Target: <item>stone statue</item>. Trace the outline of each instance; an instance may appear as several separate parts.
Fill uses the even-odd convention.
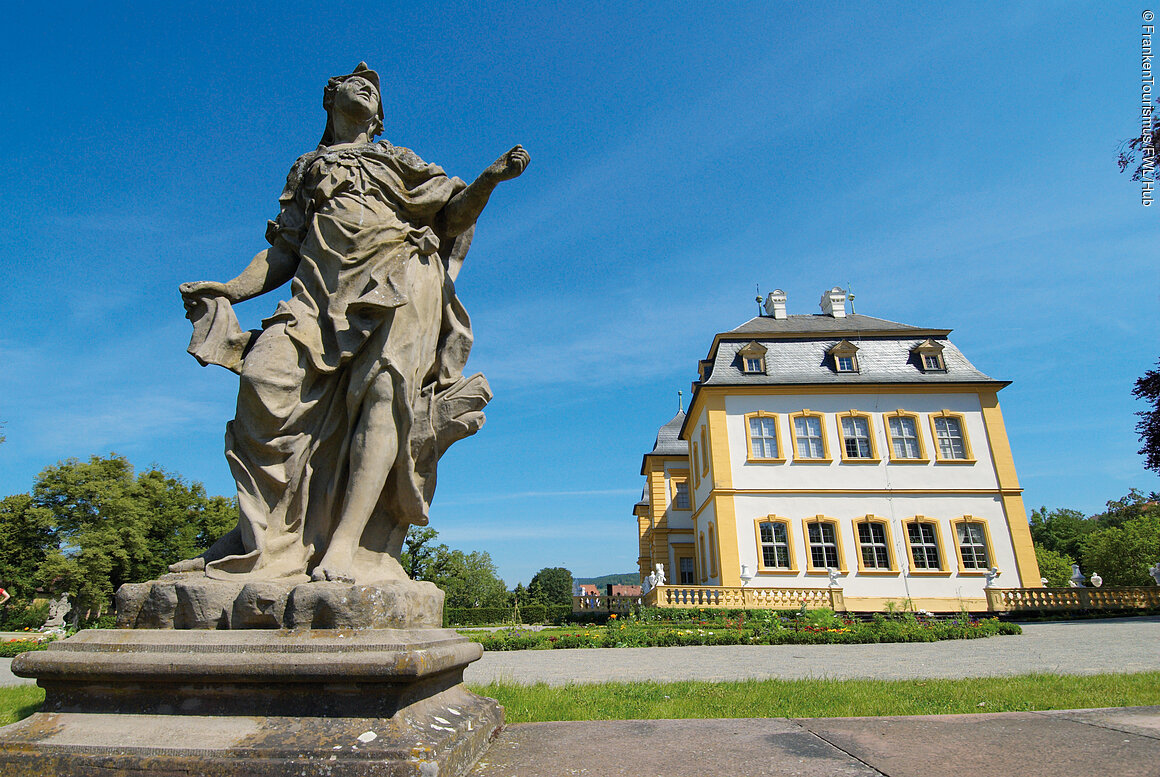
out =
[[[840,571],[836,568],[830,566],[827,570],[828,580],[829,587],[840,587],[840,579],[839,581]]]
[[[1073,564],[1071,567],[1072,571],[1072,575],[1069,582],[1069,587],[1081,588],[1086,587],[1084,583],[1085,579],[1078,564]]]
[[[655,571],[652,571],[645,579],[642,586],[642,594],[646,594],[656,586],[657,577]]]
[[[1103,582],[1103,578],[1096,572],[1091,575],[1090,580],[1092,586],[1096,588],[1100,588]]]
[[[50,601],[46,620],[40,630],[61,629],[65,624],[65,620],[72,608],[67,592]]]
[[[655,574],[656,578],[655,582],[655,586],[664,586],[666,583],[666,578],[663,564],[657,563],[655,567]]]
[[[519,145],[504,154],[469,185],[406,149],[375,139],[384,129],[379,75],[361,62],[352,73],[329,79],[322,101],[328,118],[319,146],[294,162],[279,200],[280,212],[265,231],[270,247],[258,253],[240,275],[225,283],[201,281],[179,287],[194,331],[189,350],[202,364],[222,365],[241,375],[236,415],[226,428],[226,455],[238,486],[239,524],[200,557],[171,566],[176,573],[204,569],[209,578],[242,582],[328,580],[362,584],[408,578],[397,560],[409,525],[425,525],[435,486],[437,461],[448,446],[480,429],[491,391],[483,375],[462,376],[472,341],[470,321],[453,287],[479,217],[497,183],[520,176],[530,157]],[[276,289],[289,281],[291,289],[259,331],[242,332],[230,305]]]
[[[1160,560],[1157,563],[1148,569],[1148,573],[1153,579],[1156,585],[1160,586]]]
[[[991,588],[996,586],[998,579],[1001,574],[1000,570],[994,566],[985,571],[985,588]]]

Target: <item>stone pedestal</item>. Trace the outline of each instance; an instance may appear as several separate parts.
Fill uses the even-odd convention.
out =
[[[429,623],[408,628],[187,629],[151,628],[88,630],[40,651],[22,654],[12,663],[15,674],[36,678],[47,694],[42,712],[0,731],[0,775],[138,775],[277,776],[407,775],[437,777],[464,774],[502,725],[504,712],[494,701],[468,692],[462,683],[463,669],[483,654],[480,647],[448,629]],[[348,585],[345,597],[331,584],[303,584],[291,590],[301,613],[313,612],[325,620],[351,606],[364,612],[399,613],[387,603],[399,598]],[[421,604],[411,612],[417,621],[432,620],[432,608]],[[137,600],[165,600],[166,582],[158,595],[153,587]],[[430,584],[405,583],[420,600]],[[220,598],[207,611],[227,611]]]

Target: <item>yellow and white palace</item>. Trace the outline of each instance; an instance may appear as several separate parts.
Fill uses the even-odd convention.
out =
[[[837,287],[822,294],[820,315],[786,315],[786,294],[776,290],[765,299],[764,314],[715,337],[699,368],[689,407],[660,429],[654,448],[643,456],[644,494],[634,510],[639,526],[639,564],[642,580],[662,564],[666,583],[646,594],[646,603],[668,606],[798,607],[800,603],[856,611],[880,611],[894,607],[938,612],[987,610],[989,588],[1040,588],[1041,582],[1016,471],[997,396],[1009,384],[981,373],[947,338],[951,330],[917,327],[846,312],[847,293]]]

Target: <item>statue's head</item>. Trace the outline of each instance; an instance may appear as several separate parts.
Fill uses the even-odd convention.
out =
[[[382,105],[380,81],[378,73],[367,66],[365,62],[360,62],[351,74],[330,77],[324,91],[323,106],[327,113],[327,123],[320,144],[329,145],[334,143],[333,114],[337,110],[359,119],[358,113],[365,113],[368,120],[373,121],[370,134],[372,138],[382,133],[384,113]]]

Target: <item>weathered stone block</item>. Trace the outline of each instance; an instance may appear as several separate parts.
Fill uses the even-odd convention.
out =
[[[180,629],[227,629],[231,627],[231,619],[236,599],[243,588],[243,584],[201,578],[193,580],[173,583],[178,605],[174,617],[174,627]]]
[[[407,581],[386,582],[365,586],[337,583],[317,582],[296,586],[290,594],[285,610],[285,627],[295,629],[350,629],[437,628],[442,625],[443,592],[431,582]]]
[[[177,606],[177,595],[173,585],[158,581],[151,584],[147,595],[141,605],[134,627],[146,629],[169,629],[174,628],[174,617]]]
[[[116,628],[131,628],[135,626],[140,612],[147,597],[148,597],[154,583],[152,581],[143,583],[126,583],[118,588],[115,600]]]
[[[274,582],[251,583],[244,586],[234,602],[231,623],[231,629],[250,629],[281,628],[284,624],[284,615],[291,586]]]

